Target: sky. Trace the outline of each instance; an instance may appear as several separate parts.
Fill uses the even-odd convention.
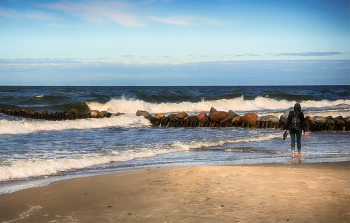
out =
[[[196,85],[350,85],[350,0],[153,0],[128,0],[120,1],[104,0],[100,1],[82,0],[0,0],[0,85],[65,85],[132,86],[149,85],[153,86]]]

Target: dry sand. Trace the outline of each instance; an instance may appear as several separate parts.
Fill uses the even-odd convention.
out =
[[[53,183],[44,187],[29,189],[9,194],[0,195],[0,221],[5,222],[216,222],[350,222],[350,203],[349,198],[350,194],[349,173],[350,162],[335,163],[303,164],[278,164],[235,166],[203,166],[156,168],[67,180]]]

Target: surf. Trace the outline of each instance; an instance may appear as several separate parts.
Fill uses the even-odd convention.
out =
[[[154,103],[136,99],[128,99],[125,97],[115,98],[105,103],[95,102],[86,102],[87,106],[92,110],[107,111],[113,113],[121,112],[124,113],[134,113],[138,110],[147,111],[151,113],[167,113],[186,112],[190,113],[209,112],[212,106],[218,110],[223,111],[232,110],[239,113],[249,112],[254,111],[259,114],[263,114],[279,111],[283,115],[283,111],[290,110],[297,101],[278,100],[264,97],[257,97],[252,100],[246,100],[243,96],[232,99],[223,99],[206,101],[204,100],[196,102],[180,102],[176,103],[172,102]],[[302,109],[307,111],[312,111],[317,108],[324,108],[330,112],[329,110],[333,108],[334,112],[343,112],[344,117],[349,116],[350,114],[350,100],[344,100],[342,99],[333,101],[325,100],[318,101],[310,100],[300,102],[302,105]],[[342,107],[336,107],[340,105],[345,105]]]
[[[238,137],[230,136],[215,137],[214,141],[208,141],[196,140],[184,142],[185,141],[179,141],[157,142],[129,149],[122,149],[117,146],[114,148],[107,148],[99,152],[97,149],[94,153],[88,154],[76,154],[68,150],[63,152],[61,151],[49,151],[46,153],[52,153],[62,158],[49,158],[52,156],[48,154],[41,154],[41,156],[47,156],[47,159],[39,159],[34,156],[29,158],[25,155],[15,154],[16,157],[23,157],[6,165],[0,165],[0,182],[11,180],[31,177],[50,176],[74,169],[81,169],[99,165],[107,164],[115,162],[122,162],[131,160],[148,158],[169,153],[188,151],[220,146],[227,144],[235,144],[252,142],[267,141],[274,139],[279,138],[280,134],[276,132],[268,133],[259,133],[253,130],[254,131],[248,132],[249,136],[242,136]]]
[[[24,119],[15,121],[5,120],[0,120],[0,134],[28,134],[43,131],[58,131],[74,129],[92,129],[96,128],[119,127],[146,127],[152,124],[146,119],[142,117],[133,115],[122,115],[120,116],[114,116],[110,118],[92,119],[67,120],[63,121],[50,121],[32,120]]]

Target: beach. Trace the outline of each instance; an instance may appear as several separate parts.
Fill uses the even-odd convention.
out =
[[[320,163],[302,163],[296,158],[289,164],[264,164],[233,166],[194,166],[153,168],[87,177],[78,178],[55,182],[47,186],[33,188],[12,193],[0,195],[0,216],[1,222],[350,222],[350,162]]]

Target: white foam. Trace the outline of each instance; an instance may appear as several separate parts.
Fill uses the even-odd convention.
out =
[[[111,152],[110,154],[105,156],[100,154],[96,154],[82,155],[78,158],[71,157],[61,158],[54,158],[37,160],[29,159],[16,160],[7,165],[0,166],[0,181],[5,181],[13,179],[42,176],[54,175],[61,171],[65,171],[73,169],[80,169],[96,165],[105,164],[112,162],[119,162],[152,157],[162,154],[184,151],[198,148],[220,146],[229,143],[254,142],[270,140],[277,137],[281,137],[279,133],[272,133],[268,134],[262,134],[259,136],[255,136],[238,138],[208,142],[199,141],[185,142],[176,141],[165,144],[160,144],[155,146],[149,145],[152,148],[140,148],[129,150],[120,150]]]
[[[119,99],[112,99],[106,103],[90,102],[87,103],[91,110],[105,110],[114,113],[120,112],[125,113],[131,113],[135,114],[137,110],[143,110],[152,113],[162,113],[185,112],[209,112],[212,106],[218,110],[225,111],[233,110],[237,112],[254,111],[279,110],[288,110],[293,107],[296,101],[277,100],[263,97],[258,97],[253,100],[245,100],[243,96],[238,98],[196,102],[164,103],[154,103],[146,102],[141,100],[127,99],[123,97]],[[337,105],[342,104],[350,105],[350,100],[343,100],[329,101],[325,100],[319,101],[312,101],[311,100],[302,102],[302,109],[313,108],[317,108],[337,106]]]
[[[250,137],[234,138],[235,139],[222,140],[211,142],[201,142],[203,141],[191,142],[189,146],[188,144],[187,147],[190,149],[196,149],[206,147],[210,147],[221,146],[225,144],[241,143],[254,142],[267,141],[276,138],[280,138],[280,133],[276,133],[274,134],[262,134],[258,136]]]
[[[224,111],[232,110],[241,113],[248,111],[253,111],[260,115],[272,114],[278,117],[284,112],[273,112],[273,110],[283,110],[287,111],[294,106],[295,101],[288,101],[284,100],[278,101],[274,99],[259,97],[253,100],[246,100],[242,97],[232,99],[226,99],[209,101],[172,103],[151,103],[140,100],[128,100],[124,98],[118,99],[113,99],[106,103],[89,102],[88,105],[91,110],[105,110],[114,113],[121,112],[127,114],[110,118],[96,119],[66,120],[67,121],[30,121],[26,120],[20,121],[16,121],[0,120],[0,134],[26,134],[41,131],[49,131],[73,129],[80,129],[99,128],[119,126],[127,126],[131,127],[144,126],[149,126],[150,122],[142,117],[135,116],[136,110],[144,110],[153,113],[167,113],[186,112],[191,113],[208,112],[211,107]],[[350,116],[350,100],[343,100],[331,101],[324,100],[320,101],[306,101],[302,102],[302,110],[315,109],[304,113],[307,116],[331,116],[335,117],[340,116],[346,117]]]
[[[16,121],[0,120],[0,134],[25,134],[42,131],[52,131],[74,129],[82,129],[99,128],[120,126],[135,127],[145,126],[149,126],[150,124],[149,120],[148,120],[143,117],[132,115],[121,115],[119,116],[114,116],[110,118],[90,119],[69,120],[61,121],[30,121],[24,120],[20,121]]]
[[[29,177],[44,176],[53,175],[61,171],[66,171],[72,169],[80,169],[96,165],[105,164],[112,162],[119,162],[142,158],[152,157],[158,155],[172,152],[179,151],[179,148],[175,149],[155,149],[151,150],[146,148],[142,148],[140,149],[131,150],[123,151],[115,151],[111,153],[112,154],[107,156],[97,155],[89,155],[81,156],[81,158],[64,158],[59,159],[55,158],[43,160],[18,160],[13,162],[9,165],[4,166],[0,166],[0,181],[6,181],[12,179],[25,178]]]

